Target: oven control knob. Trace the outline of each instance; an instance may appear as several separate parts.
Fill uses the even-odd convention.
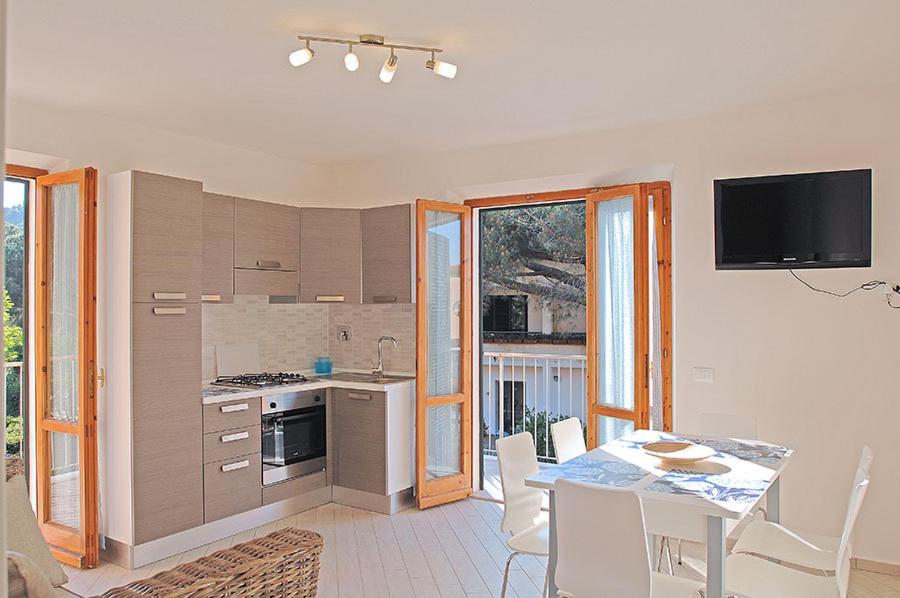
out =
[[[322,399],[323,398],[318,395],[316,395],[313,399],[316,403],[320,402]]]
[[[277,403],[273,402],[272,401],[269,405],[270,408],[273,409],[277,408]]]

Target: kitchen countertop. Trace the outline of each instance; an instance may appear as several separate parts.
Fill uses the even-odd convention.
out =
[[[202,404],[206,405],[236,400],[302,391],[335,388],[384,392],[389,388],[393,388],[415,384],[415,378],[402,375],[390,375],[399,379],[384,383],[377,383],[357,381],[333,380],[328,377],[318,377],[307,374],[308,378],[307,382],[263,388],[247,389],[219,386],[204,383],[202,390]],[[348,373],[359,373],[350,371]]]

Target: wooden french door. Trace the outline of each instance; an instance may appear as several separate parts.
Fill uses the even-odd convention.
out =
[[[465,498],[472,493],[472,381],[471,364],[472,330],[470,297],[472,276],[471,241],[471,208],[464,205],[418,199],[416,225],[417,263],[417,305],[416,456],[417,501],[419,508],[426,508]]]
[[[41,176],[36,179],[36,294],[35,298],[36,396],[36,449],[37,517],[44,536],[58,560],[77,567],[96,567],[99,559],[98,469],[96,423],[96,169],[86,168]]]
[[[638,428],[671,429],[671,251],[668,183],[643,183],[604,189],[588,194],[586,207],[587,357],[588,447],[593,448]]]

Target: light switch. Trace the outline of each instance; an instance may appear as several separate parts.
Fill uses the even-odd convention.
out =
[[[714,369],[707,367],[693,367],[693,380],[699,382],[713,382],[715,377]]]

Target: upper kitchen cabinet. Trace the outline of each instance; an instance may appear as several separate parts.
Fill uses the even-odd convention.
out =
[[[296,296],[298,292],[298,281],[300,222],[300,208],[279,204],[236,198],[234,202],[234,264],[235,270],[234,293],[241,295],[287,295]]]
[[[236,198],[234,202],[234,268],[290,271],[297,272],[299,263],[300,210],[296,207],[259,201]]]
[[[362,303],[411,303],[412,272],[411,251],[411,204],[396,205],[361,210],[362,278]]]
[[[131,170],[130,174],[131,216],[131,239],[132,261],[131,267],[132,301],[145,303],[154,302],[199,302],[201,291],[202,186],[200,182]],[[116,226],[124,225],[119,221]]]
[[[202,285],[201,292],[203,301],[228,302],[232,301],[234,290],[234,248],[235,202],[233,197],[204,192],[202,206]]]
[[[300,251],[300,301],[308,303],[321,302],[340,302],[357,304],[361,302],[361,270],[360,209],[303,208],[301,212]]]

